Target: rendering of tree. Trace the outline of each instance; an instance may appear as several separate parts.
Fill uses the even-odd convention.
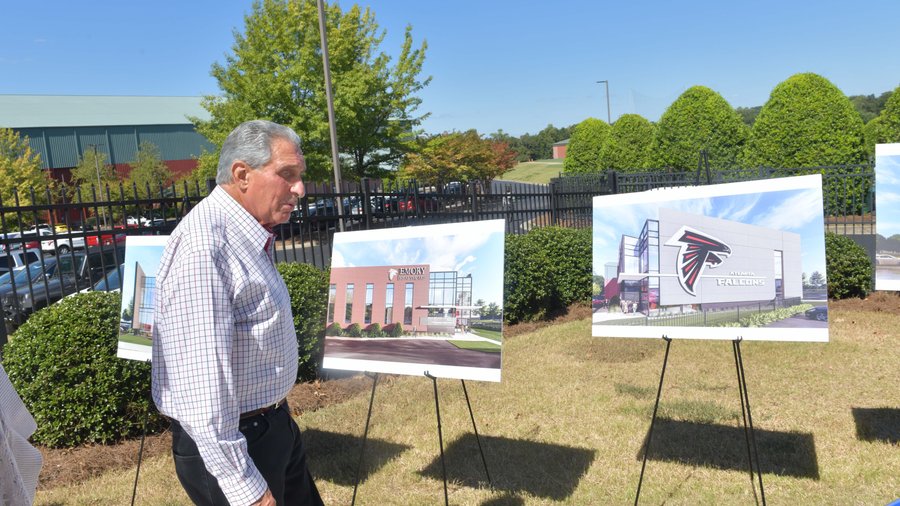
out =
[[[158,147],[152,143],[146,141],[141,143],[136,156],[136,160],[131,163],[132,168],[127,180],[126,195],[130,195],[136,186],[139,197],[157,195],[160,187],[171,183],[173,175],[171,171],[161,159]]]
[[[427,141],[420,153],[412,153],[407,156],[400,169],[403,175],[424,183],[435,184],[440,182],[479,180],[489,181],[501,175],[516,164],[516,153],[510,150],[507,142],[484,139],[473,129],[463,133],[453,133],[433,137]]]
[[[900,85],[893,92],[887,100],[881,114],[866,124],[865,129],[866,151],[869,156],[874,156],[874,146],[878,143],[883,143],[900,142]]]
[[[707,151],[711,168],[729,168],[734,167],[748,136],[748,129],[741,117],[720,94],[704,86],[693,86],[676,99],[662,115],[657,125],[657,132],[653,148],[653,158],[650,165],[654,167],[689,171],[697,169],[701,150]]]
[[[14,206],[17,202],[21,205],[33,205],[30,189],[34,188],[37,198],[45,194],[44,190],[50,184],[50,180],[42,170],[40,157],[30,147],[27,139],[22,139],[17,132],[7,128],[0,128],[0,198],[5,206]],[[17,213],[7,213],[4,217],[7,227],[19,226],[19,218]]]
[[[594,173],[601,171],[600,160],[600,152],[610,132],[611,128],[607,123],[595,118],[588,118],[575,126],[569,141],[563,166],[566,173]]]
[[[818,271],[814,271],[810,276],[809,283],[814,287],[822,287],[825,283],[825,279],[823,274]]]
[[[600,164],[603,169],[612,169],[625,172],[640,172],[649,166],[652,154],[651,150],[655,133],[655,126],[643,117],[635,114],[625,114],[618,118],[612,126],[609,135],[600,152]]]
[[[211,71],[221,90],[221,95],[204,97],[203,104],[212,117],[209,121],[194,120],[199,132],[218,146],[236,125],[246,120],[262,118],[291,126],[302,137],[308,180],[326,180],[331,174],[331,152],[316,2],[312,0],[263,0],[254,3],[252,12],[246,16],[243,33],[235,33],[235,42],[224,64],[214,63]],[[395,167],[414,146],[413,141],[425,116],[416,113],[421,101],[416,95],[431,79],[419,79],[427,45],[423,42],[418,49],[413,49],[412,28],[408,25],[399,53],[394,60],[378,49],[386,33],[378,28],[373,11],[353,5],[344,13],[338,3],[326,4],[326,18],[338,143],[344,177],[380,176],[386,168]]]
[[[865,162],[867,158],[864,144],[862,119],[849,100],[841,91],[826,79],[816,74],[806,73],[794,75],[776,86],[754,122],[743,158],[746,165],[782,168],[812,167],[828,165],[855,164]]]

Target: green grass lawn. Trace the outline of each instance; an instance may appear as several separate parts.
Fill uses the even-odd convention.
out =
[[[503,340],[503,382],[466,382],[495,489],[487,487],[460,381],[437,381],[451,505],[583,505],[632,504],[641,468],[639,453],[649,428],[665,347],[663,340],[592,338],[589,318],[555,325]],[[877,434],[896,434],[896,417],[858,417],[867,410],[898,409],[896,372],[900,359],[900,321],[894,313],[832,310],[830,343],[746,342],[742,348],[750,401],[764,470],[765,491],[768,504],[883,505],[896,499],[900,490],[900,452],[896,443]],[[659,413],[642,488],[641,504],[755,504],[746,463],[735,367],[730,342],[676,340],[671,345]],[[443,496],[432,382],[426,378],[384,375],[378,384],[357,505],[407,505],[442,504]],[[298,416],[309,452],[310,466],[326,504],[350,504],[370,395],[362,393],[345,402]],[[38,492],[36,505],[128,504],[135,473],[134,467],[71,486]],[[175,475],[171,455],[144,460],[137,491],[138,504],[189,505]]]
[[[531,162],[521,162],[498,179],[509,181],[548,184],[551,178],[558,177],[559,173],[563,170],[563,159],[551,159],[547,160],[539,160]]]
[[[449,340],[449,342],[458,348],[476,351],[499,353],[501,352],[501,346],[490,342],[480,341],[458,340]]]
[[[502,341],[502,332],[484,329],[470,328],[469,331],[474,334],[479,336],[498,341]]]
[[[134,344],[144,345],[151,346],[152,342],[149,338],[141,336],[137,336],[130,334],[119,333],[119,340],[122,341]]]

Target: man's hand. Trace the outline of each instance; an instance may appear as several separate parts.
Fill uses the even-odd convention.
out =
[[[256,502],[250,506],[276,506],[276,502],[270,490],[271,489],[267,489],[262,497]]]

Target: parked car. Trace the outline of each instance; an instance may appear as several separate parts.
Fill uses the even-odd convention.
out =
[[[434,195],[426,194],[420,194],[417,199],[415,195],[409,195],[400,199],[398,203],[398,210],[401,212],[414,212],[418,209],[425,211],[434,211],[438,209],[438,201]]]
[[[73,250],[81,249],[85,249],[85,237],[78,232],[67,231],[65,232],[58,232],[55,238],[43,240],[40,245],[41,251],[51,254],[65,254]]]
[[[876,266],[900,266],[900,257],[895,256],[890,254],[876,254]]]
[[[15,274],[15,290],[12,283],[0,286],[0,297],[6,318],[17,324],[23,323],[33,311],[45,307],[84,286],[91,286],[99,281],[111,266],[120,265],[124,259],[124,246],[119,247],[94,248],[66,255],[45,258],[41,261],[34,262],[21,271]]]
[[[109,269],[103,276],[103,277],[92,286],[83,289],[78,293],[83,293],[91,291],[120,292],[122,285],[122,278],[124,271],[124,264],[120,264],[119,266]]]
[[[26,250],[18,249],[7,252],[0,253],[0,274],[5,274],[15,270],[20,269],[40,259],[41,253],[39,249],[30,249]]]
[[[827,321],[827,306],[817,306],[812,308],[805,311],[806,318],[810,319],[814,319],[820,321]]]
[[[126,225],[133,226],[141,226],[145,227],[151,225],[151,220],[147,219],[142,216],[135,217],[133,216],[126,216]]]

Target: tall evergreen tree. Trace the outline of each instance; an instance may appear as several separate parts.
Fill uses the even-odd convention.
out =
[[[601,171],[600,160],[600,152],[609,134],[611,127],[605,122],[595,118],[588,118],[575,126],[569,141],[563,166],[566,173],[592,173]]]

